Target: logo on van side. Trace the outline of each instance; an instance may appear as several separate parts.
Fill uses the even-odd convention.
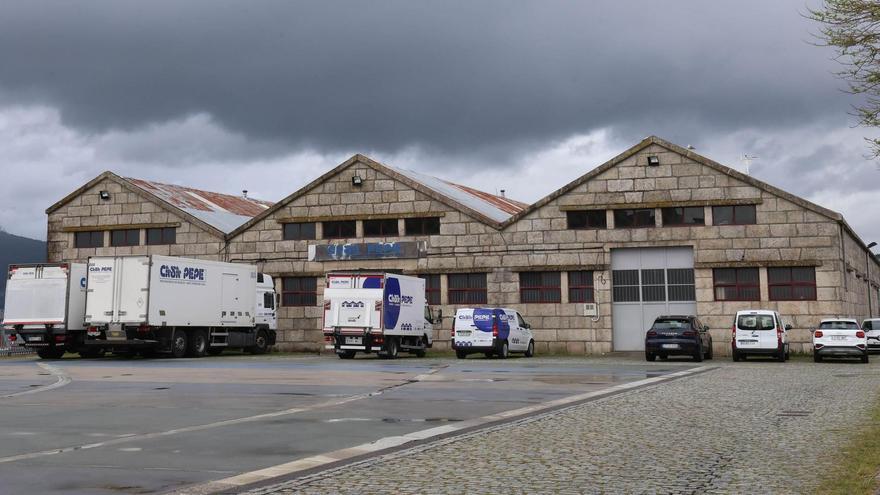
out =
[[[179,266],[171,265],[161,265],[159,271],[160,280],[167,282],[203,285],[206,281],[205,268],[183,267],[182,270]]]
[[[385,298],[387,303],[384,314],[384,329],[394,329],[397,325],[400,313],[402,296],[401,296],[399,280],[395,278],[388,278],[385,285]],[[409,297],[411,303],[412,298]]]

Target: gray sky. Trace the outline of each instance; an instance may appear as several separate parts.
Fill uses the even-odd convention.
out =
[[[803,18],[805,0],[746,1],[434,2],[274,2],[168,1],[44,2],[7,0],[0,5],[0,212],[0,226],[14,233],[45,239],[45,208],[103,170],[230,193],[249,188],[251,196],[278,200],[358,151],[396,166],[415,169],[493,192],[503,187],[515,199],[534,201],[653,133],[739,169],[743,152],[757,156],[752,175],[843,213],[865,240],[880,240],[876,201],[880,175],[876,162],[865,160],[867,129],[854,129],[848,111],[856,100],[840,91],[831,50],[810,45],[816,26]]]

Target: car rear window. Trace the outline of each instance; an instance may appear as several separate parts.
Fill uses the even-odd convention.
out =
[[[858,324],[854,322],[840,321],[830,321],[826,322],[821,322],[819,328],[822,329],[853,329],[858,330],[859,328]]]
[[[656,320],[654,323],[652,328],[655,330],[672,330],[685,328],[689,328],[691,326],[687,320],[664,319],[662,320]]]
[[[744,330],[770,330],[775,328],[775,319],[773,315],[740,315],[738,318],[737,327]]]

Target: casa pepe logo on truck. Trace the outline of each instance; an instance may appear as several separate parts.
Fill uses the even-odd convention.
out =
[[[204,268],[189,267],[187,266],[182,267],[174,265],[160,265],[159,272],[160,281],[164,282],[203,285],[206,283],[206,272]]]

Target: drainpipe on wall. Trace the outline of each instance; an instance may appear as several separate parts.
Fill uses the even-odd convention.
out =
[[[873,318],[872,299],[872,288],[871,283],[872,277],[871,277],[869,260],[872,255],[871,248],[877,245],[877,242],[872,242],[867,245],[866,256],[866,279],[867,287],[868,309],[868,318]]]

